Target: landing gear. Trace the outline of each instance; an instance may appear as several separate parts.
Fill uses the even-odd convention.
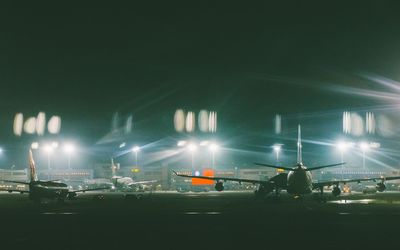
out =
[[[326,203],[326,199],[324,195],[323,187],[319,188],[319,193],[315,193],[313,194],[313,198],[317,201],[322,203]]]
[[[281,197],[280,196],[280,189],[272,186],[271,187],[260,185],[258,189],[255,192],[256,198],[259,199],[266,199],[274,201],[279,201]],[[274,191],[274,195],[268,196],[272,191]]]
[[[332,195],[336,197],[340,195],[341,193],[341,191],[338,185],[334,187],[332,191]]]
[[[275,197],[280,197],[280,189],[279,188],[275,188]]]

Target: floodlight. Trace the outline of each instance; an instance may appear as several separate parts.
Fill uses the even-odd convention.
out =
[[[278,153],[281,151],[281,145],[274,145],[273,148],[274,151]]]
[[[140,147],[138,146],[134,146],[132,149],[132,151],[136,153],[140,151]]]
[[[362,142],[360,143],[360,147],[362,151],[365,151],[369,150],[370,147],[368,143]]]
[[[66,144],[64,147],[65,152],[69,154],[70,154],[75,151],[75,149],[74,145],[70,144]]]
[[[53,152],[54,148],[50,145],[46,145],[44,148],[45,152],[49,154]]]
[[[212,152],[216,152],[219,148],[219,145],[218,145],[214,143],[213,143],[211,144],[210,144],[209,148]]]
[[[197,148],[197,146],[193,143],[192,143],[188,145],[188,150],[192,152],[194,152]]]

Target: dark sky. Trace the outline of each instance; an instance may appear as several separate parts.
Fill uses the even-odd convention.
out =
[[[16,3],[12,6],[0,6],[0,90],[1,136],[6,142],[17,140],[12,135],[12,118],[16,111],[35,116],[40,110],[63,117],[63,134],[78,135],[93,143],[109,131],[112,113],[133,114],[137,129],[150,134],[168,134],[172,129],[172,118],[174,110],[181,107],[197,111],[202,108],[218,110],[221,124],[220,131],[240,132],[249,131],[260,133],[271,130],[274,113],[289,114],[317,113],[327,110],[340,112],[344,109],[388,104],[381,100],[332,91],[329,84],[367,88],[372,87],[359,75],[366,72],[400,80],[400,18],[397,6],[388,2],[378,1],[339,4],[335,1],[329,2],[279,1],[260,4],[223,2],[174,3],[170,1],[142,1],[138,4],[81,4],[76,5],[58,4],[45,5]],[[381,89],[373,84],[372,88]]]

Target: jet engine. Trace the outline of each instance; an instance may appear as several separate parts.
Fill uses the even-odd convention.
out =
[[[341,191],[339,187],[337,186],[335,186],[332,191],[332,194],[335,196],[339,196],[341,193]]]
[[[224,190],[224,186],[222,182],[217,182],[215,185],[215,190],[220,192]]]
[[[384,192],[382,191],[386,190],[386,185],[382,182],[378,183],[377,182],[376,189],[378,192]]]

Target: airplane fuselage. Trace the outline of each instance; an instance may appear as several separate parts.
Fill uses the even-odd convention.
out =
[[[302,167],[298,167],[296,170],[288,172],[287,181],[287,192],[294,195],[299,195],[308,194],[312,192],[312,176],[311,172],[307,170],[308,169],[304,166],[300,166]]]
[[[65,199],[67,196],[69,192],[69,188],[68,188],[67,184],[59,182],[49,181],[32,181],[29,185],[29,195],[30,199],[35,200],[39,200],[43,198],[52,199],[58,198],[59,199]]]

